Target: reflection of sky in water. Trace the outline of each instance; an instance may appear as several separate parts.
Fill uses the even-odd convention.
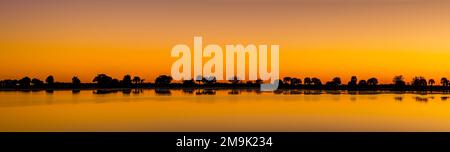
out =
[[[0,131],[450,131],[450,105],[447,101],[450,94],[419,94],[388,92],[306,91],[302,90],[292,91],[281,91],[276,93],[258,92],[248,90],[131,90],[108,92],[104,94],[94,94],[92,90],[84,90],[74,94],[70,91],[55,91],[51,93],[43,91],[35,92],[20,92],[14,91],[0,92]]]

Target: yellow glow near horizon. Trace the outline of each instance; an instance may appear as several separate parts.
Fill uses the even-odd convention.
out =
[[[408,80],[416,75],[437,79],[444,76],[450,77],[450,62],[446,61],[450,58],[450,22],[447,18],[450,14],[450,3],[432,0],[428,1],[407,1],[345,0],[338,2],[328,0],[274,1],[255,2],[251,0],[243,1],[199,1],[187,2],[174,0],[175,3],[160,1],[145,2],[141,1],[105,1],[97,0],[88,2],[43,0],[38,4],[26,1],[0,2],[0,62],[0,79],[17,78],[25,76],[35,77],[43,79],[50,74],[54,75],[57,81],[70,81],[72,76],[77,75],[85,82],[90,82],[97,73],[105,73],[120,79],[126,74],[138,75],[153,82],[154,77],[161,74],[170,74],[170,66],[176,59],[170,57],[171,47],[181,43],[192,46],[193,36],[204,36],[204,43],[224,44],[280,44],[280,71],[282,77],[287,75],[302,78],[306,76],[319,77],[325,82],[338,75],[346,82],[353,74],[362,79],[377,77],[384,83],[389,83],[394,75],[404,75]]]

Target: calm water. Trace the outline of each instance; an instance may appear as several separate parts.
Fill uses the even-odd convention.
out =
[[[156,94],[154,90],[146,90],[134,92],[119,92],[107,94],[94,94],[89,89],[75,94],[70,91],[57,91],[50,93],[43,91],[36,92],[0,91],[0,131],[450,131],[450,98],[447,102],[448,94],[398,94],[386,92],[379,94],[356,94],[344,92],[295,92],[288,94],[260,93],[244,91],[231,92],[227,90],[216,91],[214,95],[206,95],[196,94],[196,91],[189,93],[178,90]]]

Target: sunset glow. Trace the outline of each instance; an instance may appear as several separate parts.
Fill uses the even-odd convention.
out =
[[[242,1],[234,0],[230,1],[220,0],[213,1],[197,0],[193,4],[189,1],[176,0],[148,2],[139,0],[125,1],[120,0],[106,1],[95,0],[91,1],[65,1],[43,0],[39,1],[17,0],[0,1],[0,67],[0,79],[14,79],[26,76],[44,79],[48,75],[54,75],[57,81],[70,81],[73,75],[77,75],[85,82],[90,82],[97,73],[106,73],[114,77],[121,78],[124,74],[139,75],[147,80],[153,81],[156,75],[170,74],[170,66],[176,59],[170,56],[171,47],[180,43],[192,46],[192,37],[203,36],[205,44],[253,44],[271,43],[280,45],[280,71],[281,77],[289,75],[302,78],[307,76],[320,78],[325,81],[339,75],[344,81],[348,81],[351,76],[355,75],[362,79],[377,77],[381,83],[390,83],[394,75],[404,75],[408,82],[414,76],[419,75],[428,78],[439,79],[444,76],[450,77],[450,42],[450,20],[448,19],[450,2],[438,0],[343,0],[338,3],[332,0],[304,0],[262,1],[250,0]]]

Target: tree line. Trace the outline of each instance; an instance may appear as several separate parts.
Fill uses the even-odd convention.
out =
[[[153,82],[154,83],[147,82],[139,76],[124,75],[120,80],[104,74],[99,74],[90,82],[84,83],[75,75],[70,83],[64,82],[57,82],[53,76],[48,76],[44,81],[37,78],[33,78],[25,77],[20,79],[14,80],[9,79],[0,81],[0,87],[7,89],[48,89],[71,88],[75,89],[90,88],[140,88],[163,87],[246,87],[259,87],[263,80],[247,81],[240,80],[237,76],[230,79],[232,80],[218,82],[215,77],[207,77],[197,76],[197,79],[185,80],[178,82],[173,82],[172,76],[164,75],[157,76]],[[293,77],[285,77],[277,81],[280,83],[279,88],[294,89],[345,89],[349,90],[366,89],[387,89],[410,90],[419,90],[448,89],[450,88],[450,82],[446,77],[440,78],[440,86],[436,85],[436,80],[432,79],[426,79],[420,76],[413,77],[411,82],[407,83],[402,75],[399,75],[394,77],[391,84],[380,84],[377,78],[373,77],[366,80],[358,80],[357,76],[352,76],[350,80],[346,83],[343,83],[340,77],[336,77],[324,83],[317,77],[306,77],[302,79]]]

